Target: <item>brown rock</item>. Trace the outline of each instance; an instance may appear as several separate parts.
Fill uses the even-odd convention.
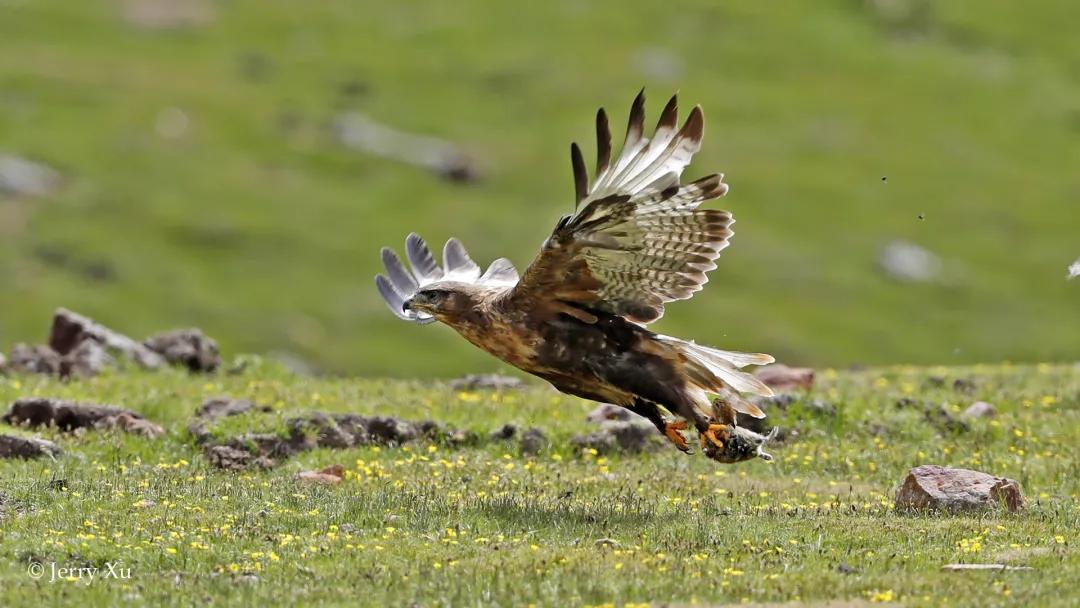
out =
[[[814,370],[810,368],[794,368],[781,364],[773,364],[757,368],[754,372],[754,376],[775,390],[782,390],[811,389],[815,376]]]
[[[225,397],[213,397],[205,400],[195,413],[196,417],[209,418],[226,417],[245,413],[257,407],[254,403],[248,400],[236,399],[232,399]],[[258,408],[261,412],[269,412],[273,410],[268,406],[263,406]]]
[[[116,428],[150,437],[158,437],[163,433],[163,429],[135,412],[122,408],[93,404],[83,404],[52,398],[26,398],[17,400],[0,420],[9,424],[33,427],[46,426],[55,426],[64,431],[71,431],[84,428],[99,429]]]
[[[525,382],[517,377],[494,374],[472,374],[450,381],[450,387],[457,390],[498,389],[496,390],[515,389],[520,389],[525,387]]]
[[[941,567],[943,571],[984,571],[988,570],[995,571],[1028,571],[1034,569],[1027,566],[1015,566],[1003,564],[974,564],[964,563],[962,564],[947,564]]]
[[[579,449],[593,449],[602,454],[617,452],[636,453],[651,449],[659,446],[661,436],[655,427],[649,423],[642,424],[633,422],[623,422],[616,421],[605,423],[600,431],[574,437],[571,441],[572,445]]]
[[[995,417],[997,414],[997,410],[992,404],[981,401],[977,401],[969,406],[962,414],[962,417],[967,418],[974,418]]]
[[[249,451],[225,445],[215,445],[206,448],[205,453],[208,460],[213,466],[227,470],[239,470],[252,466],[260,468],[270,468],[274,466],[274,462],[268,458],[254,455]]]
[[[108,350],[119,354],[145,368],[152,369],[160,367],[165,361],[162,356],[130,338],[101,325],[84,316],[61,308],[55,312],[49,338],[49,346],[60,355],[66,355],[74,350],[85,340],[94,340]]]
[[[331,484],[334,485],[342,483],[344,473],[344,469],[342,465],[338,464],[334,464],[317,471],[304,471],[297,473],[295,477],[299,480],[311,483]]]
[[[24,458],[28,459],[46,456],[54,458],[60,455],[61,450],[55,443],[42,439],[21,437],[8,435],[0,435],[0,458]]]
[[[1019,484],[1015,480],[997,477],[978,471],[930,465],[923,465],[911,469],[896,494],[895,502],[898,509],[934,510],[948,511],[983,510],[1003,504],[1011,511],[1017,511],[1023,508],[1023,498]]]
[[[530,428],[521,436],[521,450],[524,455],[529,456],[534,456],[546,449],[550,442],[546,435],[539,428]]]
[[[57,375],[61,372],[62,357],[47,346],[18,343],[12,346],[10,360],[7,365],[6,369],[14,373]]]
[[[586,418],[590,422],[599,423],[607,421],[622,421],[626,422],[635,421],[642,421],[643,418],[632,412],[629,409],[611,404],[601,404],[590,412]]]
[[[216,371],[221,366],[221,359],[216,341],[209,338],[199,329],[191,328],[170,331],[153,336],[144,341],[144,345],[152,351],[161,355],[170,364],[183,366],[193,373],[206,373]]]
[[[102,345],[94,340],[85,340],[64,356],[61,360],[61,364],[59,373],[62,378],[79,377],[92,377],[101,373],[115,362]]]

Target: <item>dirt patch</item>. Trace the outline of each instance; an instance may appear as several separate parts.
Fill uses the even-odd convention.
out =
[[[10,425],[31,427],[54,426],[63,431],[69,432],[81,429],[110,429],[114,428],[152,438],[160,437],[164,432],[161,426],[147,420],[142,415],[127,409],[111,406],[92,404],[84,404],[49,398],[26,398],[17,400],[0,420]]]

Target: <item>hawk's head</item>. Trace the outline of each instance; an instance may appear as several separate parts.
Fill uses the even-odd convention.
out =
[[[451,323],[475,309],[484,294],[508,290],[518,282],[518,273],[506,258],[498,258],[482,274],[480,267],[470,258],[460,242],[452,238],[448,240],[443,250],[444,266],[439,267],[427,244],[415,232],[406,238],[406,252],[411,269],[407,268],[391,249],[383,247],[382,256],[387,275],[376,275],[376,286],[390,310],[401,319],[423,324],[438,320]]]
[[[402,312],[407,314],[412,313],[425,313],[442,322],[452,321],[466,315],[476,307],[480,300],[480,296],[483,289],[474,284],[454,281],[440,281],[420,288],[416,293],[402,303]]]

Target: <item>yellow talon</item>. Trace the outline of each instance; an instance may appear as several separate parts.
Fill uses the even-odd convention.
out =
[[[686,440],[680,431],[687,429],[687,423],[684,419],[679,421],[667,422],[665,424],[664,435],[680,450],[688,453],[690,449]]]
[[[728,425],[720,424],[710,424],[705,432],[701,432],[701,441],[703,449],[707,446],[706,441],[707,440],[720,449],[724,449],[731,436],[731,430]]]

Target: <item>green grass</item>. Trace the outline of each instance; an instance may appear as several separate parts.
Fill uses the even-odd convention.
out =
[[[42,339],[52,307],[66,305],[137,336],[177,325],[201,325],[233,352],[292,351],[330,370],[393,376],[456,374],[492,363],[447,330],[404,327],[389,317],[372,286],[380,245],[399,245],[411,229],[438,243],[457,234],[483,263],[504,254],[523,267],[572,200],[567,144],[577,138],[590,151],[594,108],[604,104],[619,125],[636,90],[647,85],[653,117],[672,90],[707,109],[709,137],[688,178],[721,169],[734,188],[722,205],[738,215],[737,236],[703,295],[671,308],[662,331],[729,348],[761,350],[812,364],[971,363],[983,360],[1048,361],[1074,358],[1077,288],[1064,280],[1065,266],[1077,257],[1078,107],[1076,4],[1065,0],[987,7],[985,2],[742,1],[509,3],[489,1],[378,3],[241,0],[216,4],[213,23],[180,31],[142,31],[126,23],[120,1],[0,0],[0,148],[47,162],[66,174],[65,187],[44,200],[0,201],[0,343]],[[486,180],[473,187],[454,186],[420,170],[343,150],[326,128],[338,111],[353,109],[398,127],[457,140],[479,159]],[[944,256],[951,279],[945,284],[901,285],[875,271],[877,251],[892,238],[910,239]],[[188,113],[192,128],[180,139],[162,139],[153,128],[161,111],[174,106]],[[650,74],[641,58],[657,48],[676,68]],[[85,276],[88,265],[111,268],[111,278],[98,282]]]
[[[816,389],[770,419],[799,436],[772,449],[776,461],[725,466],[669,449],[638,456],[576,454],[569,443],[591,405],[538,386],[514,393],[458,393],[433,382],[300,378],[259,363],[243,375],[195,378],[178,373],[110,375],[69,385],[30,376],[0,380],[0,404],[28,395],[46,395],[124,404],[167,426],[167,435],[158,441],[101,431],[75,436],[43,431],[66,450],[58,461],[0,461],[0,581],[5,605],[331,605],[430,606],[786,603],[813,606],[832,599],[854,605],[887,600],[911,606],[1074,605],[1069,583],[1080,576],[1080,481],[1075,474],[1080,442],[1080,372],[1076,367],[1003,365],[928,369],[898,367],[856,372],[821,371]],[[542,428],[553,440],[550,451],[524,458],[512,443],[462,449],[419,443],[407,446],[307,452],[269,472],[228,473],[211,469],[184,429],[193,411],[209,395],[251,398],[275,410],[247,422],[271,429],[279,418],[310,409],[430,418],[483,433],[505,423]],[[892,493],[908,468],[925,462],[974,468],[1020,480],[1029,503],[1023,512],[974,515],[904,514],[892,508]],[[946,432],[922,420],[921,408],[896,408],[901,397],[944,404],[954,413],[976,399],[991,400],[1001,412],[996,419],[975,421],[967,432]],[[67,567],[122,562],[131,579],[72,582],[30,579],[26,570],[34,559]],[[338,487],[304,485],[291,477],[296,471],[343,463],[347,479]],[[1000,573],[945,573],[940,566],[953,562],[1026,564],[1035,570]],[[807,404],[817,398],[836,405],[836,416],[817,414]],[[975,383],[970,394],[952,390],[958,377]]]

